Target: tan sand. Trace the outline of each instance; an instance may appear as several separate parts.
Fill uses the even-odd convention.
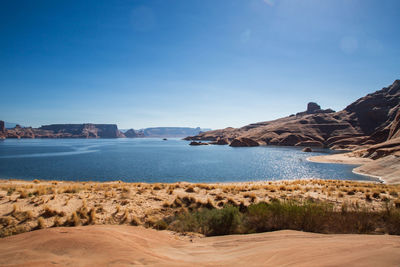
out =
[[[380,177],[385,183],[390,184],[400,184],[400,157],[393,155],[392,155],[364,164],[361,166],[354,169],[353,171],[357,173],[370,175],[374,175]]]
[[[400,236],[366,235],[328,235],[308,233],[287,230],[260,234],[223,236],[219,237],[194,237],[190,239],[186,237],[181,237],[167,231],[160,231],[130,226],[86,226],[70,228],[53,228],[26,233],[19,235],[0,239],[0,265],[5,266],[126,266],[139,265],[162,266],[290,266],[400,266]]]
[[[307,160],[314,162],[325,163],[337,163],[341,164],[362,165],[353,169],[354,173],[370,176],[379,179],[388,184],[400,184],[400,157],[393,155],[382,158],[377,160],[373,160],[369,158],[362,158],[357,156],[352,152],[348,153],[338,154],[322,156],[316,156],[307,158]]]
[[[355,156],[350,152],[351,153],[345,153],[329,155],[319,156],[315,156],[307,158],[307,160],[314,162],[325,163],[333,163],[348,164],[352,164],[357,165],[369,163],[373,161],[372,159],[366,158],[357,157]]]

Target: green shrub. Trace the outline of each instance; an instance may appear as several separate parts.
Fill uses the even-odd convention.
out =
[[[176,231],[183,232],[199,232],[203,234],[208,236],[221,235],[236,233],[237,229],[241,222],[241,215],[237,207],[230,206],[226,206],[221,209],[202,209],[198,211],[189,213],[185,213],[178,215],[176,219],[170,226],[171,229]]]
[[[394,203],[385,203],[387,210],[379,211],[374,211],[363,208],[356,204],[344,203],[341,210],[335,210],[332,204],[321,202],[316,202],[308,200],[302,202],[273,200],[269,203],[263,202],[250,205],[245,209],[241,209],[233,206],[226,206],[221,209],[201,209],[197,211],[187,212],[183,212],[168,220],[169,225],[169,229],[181,232],[198,232],[207,236],[233,234],[238,233],[247,233],[262,232],[286,229],[322,233],[351,233],[362,234],[379,232],[383,232],[391,234],[400,234],[400,210],[395,207]]]

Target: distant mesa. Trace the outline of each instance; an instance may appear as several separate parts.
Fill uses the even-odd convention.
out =
[[[93,138],[117,138],[125,136],[118,130],[117,125],[113,124],[96,124],[87,123],[83,124],[59,124],[45,125],[40,127],[39,130],[50,131],[57,135],[63,135],[67,137]]]
[[[125,137],[130,138],[144,137],[143,136],[140,132],[138,132],[133,129],[130,129],[124,133]]]
[[[170,138],[179,138],[185,137],[189,135],[196,135],[202,133],[203,131],[207,131],[211,129],[203,129],[199,127],[195,128],[185,127],[151,127],[153,128],[138,129],[140,130],[129,129],[129,130],[125,132],[125,136],[129,138],[145,137]]]
[[[26,127],[22,127],[18,125],[11,129],[5,129],[4,133],[4,137],[9,138],[18,138],[16,139],[25,138],[116,138],[125,137],[122,132],[119,131],[117,125],[113,124],[96,124],[87,123],[83,124],[59,124],[45,125],[38,128]]]
[[[7,129],[5,121],[0,121],[0,138],[49,138],[122,138],[159,137],[157,138],[183,137],[189,135],[196,135],[205,130],[211,130],[209,129],[203,129],[199,127],[195,128],[183,127],[156,127],[137,130],[131,129],[124,132],[119,130],[116,124],[95,124],[91,123],[77,124],[58,124],[44,125],[38,128],[26,127],[21,127],[20,125],[16,124],[13,128]]]

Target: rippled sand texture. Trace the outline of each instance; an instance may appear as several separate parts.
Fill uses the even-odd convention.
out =
[[[281,231],[257,234],[214,237],[182,237],[167,231],[159,231],[130,226],[86,226],[71,228],[54,228],[31,232],[11,237],[0,239],[0,265],[5,266],[124,266],[140,265],[161,266],[335,266],[397,266],[400,262],[400,236],[366,235],[328,235],[290,231]]]

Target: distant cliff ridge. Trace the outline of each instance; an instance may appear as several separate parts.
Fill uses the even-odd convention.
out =
[[[207,129],[184,127],[156,127],[137,130],[131,129],[124,132],[126,133],[121,132],[115,124],[94,124],[90,123],[78,124],[58,124],[44,125],[38,128],[26,127],[22,127],[17,124],[14,128],[6,129],[4,121],[0,121],[0,138],[4,139],[5,138],[120,138],[159,137],[163,138],[168,137],[184,137],[190,135],[196,135]]]
[[[69,137],[97,138],[114,138],[125,137],[118,129],[117,125],[113,124],[96,124],[87,123],[83,124],[60,124],[44,125],[38,129],[43,130],[51,131],[55,134],[65,135]]]
[[[115,138],[126,137],[118,129],[117,125],[113,124],[96,124],[87,123],[83,124],[61,124],[45,125],[38,128],[26,127],[22,127],[18,125],[11,129],[7,129],[3,130],[3,137],[8,138]]]
[[[127,131],[124,133],[126,137],[130,138],[143,137],[185,137],[189,135],[196,135],[204,131],[211,130],[209,129],[203,129],[199,127],[195,128],[185,127],[151,127],[153,128],[148,128],[137,130],[131,129]]]

